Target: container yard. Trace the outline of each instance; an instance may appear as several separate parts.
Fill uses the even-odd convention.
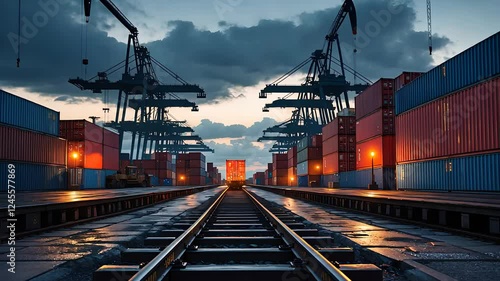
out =
[[[29,1],[4,1],[1,30],[5,36],[0,48],[0,196],[0,249],[3,255],[2,280],[64,280],[87,281],[128,280],[330,280],[334,281],[499,280],[500,239],[500,19],[494,9],[499,1],[371,1],[343,0],[338,3],[286,1],[248,1],[243,4],[225,0],[196,4],[191,1],[117,1],[113,0]]]

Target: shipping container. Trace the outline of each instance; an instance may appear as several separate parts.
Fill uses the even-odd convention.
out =
[[[297,154],[297,146],[294,146],[288,150],[287,153],[287,157],[289,160],[295,158],[296,158]]]
[[[321,186],[331,188],[335,188],[339,187],[339,174],[333,174],[329,175],[323,175],[321,178]]]
[[[398,132],[396,136],[397,158],[398,163],[471,153],[491,151],[500,149],[500,78],[495,78],[426,104],[415,109],[406,112],[396,117],[396,128]]]
[[[102,144],[96,143],[88,140],[86,141],[68,141],[68,149],[67,158],[68,168],[77,168],[98,169],[102,169],[103,161],[103,148]]]
[[[214,164],[212,162],[208,162],[207,165],[207,170],[208,172],[212,172],[214,169]]]
[[[65,138],[69,141],[84,141],[86,140],[102,144],[103,142],[104,128],[92,123],[85,120],[60,120],[60,128],[59,132],[61,137]]]
[[[489,154],[483,154],[452,158],[402,164],[397,166],[397,188],[401,190],[422,190],[445,191],[477,191],[500,192],[500,153],[491,153]]]
[[[313,160],[318,160],[322,158],[322,148],[320,147],[311,147],[313,148],[308,148],[304,150],[299,151],[297,154],[297,163],[306,162],[304,161]]]
[[[274,163],[280,161],[287,161],[288,159],[288,155],[286,154],[281,154],[273,153],[272,156],[272,162]]]
[[[356,119],[354,116],[346,117],[341,117],[339,116],[331,122],[323,127],[322,132],[323,138],[323,142],[331,138],[336,135],[354,135],[356,132]]]
[[[178,162],[180,160],[188,160],[190,159],[190,155],[187,153],[183,153],[185,154],[177,154],[176,160],[177,158]]]
[[[188,164],[187,164],[189,168],[201,168],[205,169],[205,162],[203,162],[200,160],[189,160]]]
[[[288,173],[288,169],[276,169],[278,170],[273,170],[273,177],[287,177]]]
[[[400,89],[404,86],[408,84],[420,76],[424,74],[423,72],[403,72],[403,73],[394,79],[395,80],[394,87],[394,91],[398,91]]]
[[[482,81],[500,74],[500,36],[499,32],[450,59],[442,64],[437,66],[396,92],[396,113],[397,115],[426,103]]]
[[[103,146],[103,161],[102,168],[106,170],[115,170],[115,171],[119,170],[119,152],[118,148],[114,148],[106,146]]]
[[[336,152],[331,154],[323,156],[323,165],[322,169],[323,169],[322,173],[326,175],[335,173],[348,171],[356,169],[356,153],[354,152],[349,153],[345,152]]]
[[[206,162],[206,156],[204,154],[197,152],[192,152],[190,153],[189,154],[189,160],[199,160],[204,163]]]
[[[58,137],[18,128],[17,127],[5,126],[0,124],[0,160],[7,160],[45,164],[62,165],[66,165],[66,157],[67,141]]]
[[[299,176],[298,179],[298,186],[301,187],[319,187],[321,184],[321,176],[309,176],[305,175],[307,176]]]
[[[60,116],[59,112],[53,110],[14,95],[0,89],[0,123],[30,130],[54,136],[58,136],[59,132],[59,122]]]
[[[322,135],[313,135],[311,139],[311,143],[312,147],[321,147],[322,145],[322,139],[323,141]]]
[[[297,164],[297,174],[298,176],[309,175],[322,175],[322,168],[323,166],[322,159],[318,159],[320,160],[312,160],[300,163]]]
[[[394,135],[395,131],[395,120],[394,109],[390,108],[391,109],[380,109],[371,114],[364,117],[356,121],[356,138],[357,142],[361,142],[368,139],[372,138],[376,136],[385,135]]]
[[[72,168],[68,170],[69,186],[70,189],[97,189],[106,188],[106,176],[111,175],[116,173],[116,170],[108,170],[92,169]]]
[[[119,134],[109,129],[106,129],[106,127],[103,131],[103,143],[106,147],[107,146],[114,148],[119,148]]]
[[[237,188],[242,186],[246,180],[246,175],[245,160],[226,160],[226,179],[228,186],[233,187],[237,187]]]
[[[172,154],[168,152],[156,152],[152,154],[151,159],[163,161],[172,162]]]
[[[296,167],[297,165],[297,157],[295,157],[293,158],[288,160],[288,168],[292,167]]]
[[[297,186],[297,169],[296,167],[292,167],[288,169],[288,186]]]
[[[288,182],[286,175],[285,177],[273,177],[272,180],[272,185],[275,186],[287,186]]]
[[[7,181],[9,173],[9,164],[14,164],[15,188],[16,192],[31,191],[62,190],[67,190],[67,170],[65,166],[36,164],[28,163],[23,163],[12,161],[7,162],[2,160],[0,163],[0,179],[5,182],[0,183],[0,192],[7,192]]]
[[[387,78],[382,78],[376,82],[372,85],[366,89],[357,96],[355,98],[356,120],[358,120],[365,116],[366,116],[381,108],[388,108],[394,106],[393,100],[394,96],[394,87],[393,89],[394,80]]]
[[[356,136],[354,135],[335,135],[335,136],[323,142],[322,154],[323,156],[336,152],[355,152],[356,150]]]
[[[278,169],[287,169],[288,167],[288,160],[283,161],[273,162],[273,167],[272,165],[273,170]]]
[[[372,176],[372,169],[365,169],[363,170],[343,172],[339,173],[339,186],[343,188],[355,188],[368,189],[368,185],[371,184]],[[385,167],[383,168],[375,168],[373,172],[377,184],[379,189],[392,190],[396,190],[395,168],[391,167]]]
[[[356,144],[356,169],[361,170],[372,167],[372,151],[373,153],[373,165],[376,167],[384,166],[385,167],[394,167],[396,158],[395,153],[395,136],[379,136],[366,141],[362,142]]]

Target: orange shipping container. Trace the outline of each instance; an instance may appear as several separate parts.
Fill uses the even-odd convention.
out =
[[[241,181],[246,179],[245,162],[245,160],[226,160],[226,180],[229,181]]]
[[[288,169],[288,186],[297,186],[297,169],[296,167],[292,167]]]
[[[349,153],[345,152],[336,152],[331,154],[323,156],[323,175],[329,175],[341,172],[356,170],[356,153],[352,152]]]
[[[86,140],[87,141],[68,142],[68,167],[74,168],[74,167],[90,169],[102,169],[103,159],[103,148],[102,144]]]
[[[373,152],[373,157],[374,167],[395,167],[395,136],[380,136],[369,140],[356,144],[356,170],[362,170],[367,168],[371,168],[372,164],[372,158],[371,153]]]

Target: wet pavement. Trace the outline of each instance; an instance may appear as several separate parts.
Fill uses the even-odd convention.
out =
[[[15,252],[16,263],[15,274],[7,272],[10,248],[7,244],[0,244],[0,271],[4,277],[0,279],[13,281],[30,279],[38,281],[73,280],[91,280],[93,271],[104,263],[109,263],[119,257],[120,252],[128,247],[140,245],[147,232],[165,224],[171,223],[171,219],[186,211],[201,205],[205,201],[220,192],[224,189],[220,187],[193,194],[122,215],[112,217],[53,231],[27,237],[16,241]]]
[[[58,203],[62,203],[86,201],[101,199],[111,199],[122,196],[128,196],[169,191],[186,189],[193,187],[179,186],[163,186],[161,187],[157,187],[112,189],[77,190],[71,191],[54,191],[32,192],[20,192],[16,193],[16,207],[18,208],[28,206],[33,206],[46,205]],[[0,201],[0,209],[7,208],[8,201]],[[1,194],[6,196],[7,192],[2,192]]]
[[[283,206],[306,220],[330,233],[338,245],[352,247],[369,262],[386,269],[388,265],[401,269],[404,276],[391,275],[389,271],[384,273],[384,280],[458,280],[468,280],[495,281],[500,280],[500,245],[495,244],[442,231],[363,214],[350,213],[343,210],[285,197],[266,191],[249,187],[248,190],[265,199]]]

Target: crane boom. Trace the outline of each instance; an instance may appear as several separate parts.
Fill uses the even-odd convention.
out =
[[[100,1],[116,18],[117,19],[129,30],[131,34],[137,35],[138,34],[138,30],[131,22],[116,6],[111,0],[100,0]],[[84,0],[84,6],[86,19],[87,23],[90,16],[91,4],[92,0]]]

